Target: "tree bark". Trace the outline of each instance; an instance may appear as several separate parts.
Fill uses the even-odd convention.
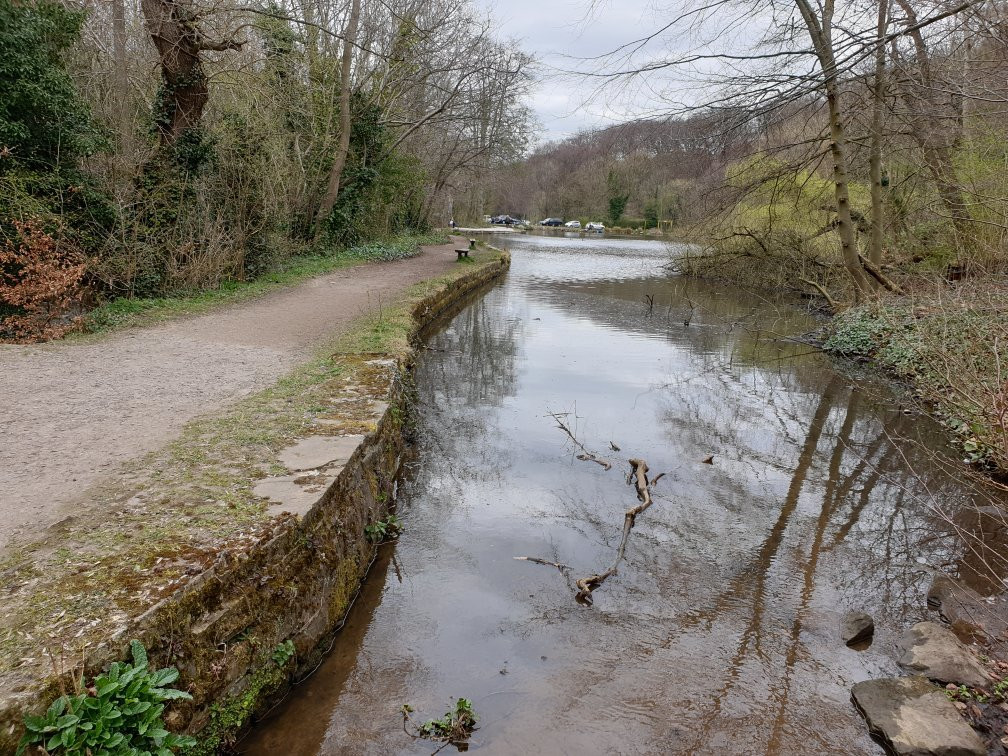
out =
[[[876,266],[880,266],[882,262],[883,230],[882,144],[883,136],[883,102],[886,89],[885,76],[886,54],[884,39],[888,23],[888,12],[889,0],[878,0],[878,17],[874,72],[872,86],[872,107],[871,138],[869,154],[871,185],[871,230],[868,259]]]
[[[970,216],[952,160],[952,154],[962,135],[962,97],[953,97],[951,104],[953,123],[941,117],[942,105],[936,96],[947,87],[935,81],[930,52],[919,27],[918,18],[912,5],[906,0],[896,0],[906,16],[909,37],[913,42],[920,81],[904,85],[901,89],[902,97],[910,112],[909,122],[912,136],[920,148],[925,165],[935,182],[938,194],[949,215],[960,244],[964,246],[970,237]]]
[[[129,118],[128,101],[128,79],[126,53],[127,39],[125,17],[125,0],[112,0],[113,22],[114,84],[116,92],[116,118],[123,152],[131,152],[132,142],[132,125]]]
[[[341,177],[349,150],[351,122],[350,110],[352,89],[351,74],[353,53],[357,37],[360,13],[360,0],[352,0],[350,11],[344,35],[341,65],[340,90],[340,133],[339,140],[330,171],[327,188],[320,204],[318,219],[320,224],[328,218],[332,211],[339,193]]]
[[[162,145],[173,145],[185,131],[198,127],[208,99],[208,80],[202,64],[200,53],[205,50],[241,49],[243,42],[232,40],[212,42],[203,38],[195,24],[196,14],[191,4],[182,0],[141,0],[141,8],[152,40],[158,52],[164,90],[164,101],[156,118]]]
[[[822,9],[821,24],[807,0],[795,0],[809,32],[823,75],[823,86],[827,101],[831,138],[830,149],[833,166],[834,191],[837,207],[838,231],[841,243],[843,264],[853,281],[856,300],[871,287],[859,259],[855,227],[851,215],[849,198],[846,141],[842,120],[837,83],[837,70],[831,38],[831,27],[834,4],[833,0],[827,0]]]

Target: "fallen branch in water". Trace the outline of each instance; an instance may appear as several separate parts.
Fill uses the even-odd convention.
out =
[[[512,558],[519,561],[527,561],[543,565],[555,567],[562,572],[565,572],[572,569],[567,565],[535,557],[523,556],[516,556]]]
[[[605,459],[597,456],[583,445],[574,435],[570,429],[563,420],[567,414],[549,412],[549,416],[557,423],[557,427],[564,432],[575,446],[581,453],[575,456],[578,460],[593,462],[600,465],[607,471],[611,469],[612,463]]]
[[[640,459],[629,459],[631,470],[628,476],[628,483],[635,486],[638,499],[641,503],[625,512],[622,537],[613,563],[605,572],[594,574],[576,581],[577,591],[575,598],[581,603],[592,604],[592,591],[597,588],[607,579],[617,573],[619,564],[623,560],[630,533],[634,526],[636,517],[650,507],[653,502],[650,489],[665,473],[659,474],[654,480],[649,482],[647,474],[649,468],[645,461]]]

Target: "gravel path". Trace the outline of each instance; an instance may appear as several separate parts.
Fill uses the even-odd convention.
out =
[[[414,282],[448,273],[456,260],[451,245],[425,248],[420,256],[393,263],[371,264],[341,270],[227,309],[146,328],[127,330],[88,344],[57,343],[27,346],[0,346],[0,552],[68,515],[87,489],[120,468],[125,461],[156,449],[175,437],[187,420],[218,410],[241,397],[268,386],[297,365],[308,360],[319,343],[343,329],[358,316],[385,305]]]

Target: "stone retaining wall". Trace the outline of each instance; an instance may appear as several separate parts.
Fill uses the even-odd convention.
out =
[[[123,659],[129,638],[138,638],[146,644],[153,665],[175,664],[181,672],[177,686],[191,691],[194,700],[172,708],[165,720],[171,730],[191,733],[200,741],[193,754],[213,754],[233,741],[235,735],[266,711],[290,686],[315,668],[327,651],[371,563],[376,548],[366,539],[364,527],[383,517],[394,497],[396,480],[406,444],[404,433],[408,378],[416,354],[412,348],[406,354],[345,356],[371,366],[364,387],[376,406],[374,424],[320,498],[302,515],[280,513],[248,545],[219,552],[212,566],[191,578],[186,584],[131,621],[121,640]],[[413,307],[414,336],[466,296],[506,273],[511,259],[504,253],[499,259],[447,284]],[[20,733],[22,712],[41,708],[58,693],[53,677],[14,695],[9,690],[0,705],[0,753],[12,753]],[[294,654],[282,651],[288,640],[293,642]],[[89,667],[100,667],[106,660],[89,660]]]

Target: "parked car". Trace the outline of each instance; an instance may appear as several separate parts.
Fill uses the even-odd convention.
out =
[[[580,221],[574,220],[565,223],[564,226],[571,229],[580,229],[581,225]]]
[[[585,226],[586,230],[593,231],[604,232],[605,228],[604,224],[600,222],[590,222]]]
[[[525,222],[522,220],[505,214],[492,217],[491,222],[492,224],[503,225],[520,225]]]
[[[562,219],[558,218],[549,217],[539,222],[539,226],[556,227],[561,226],[565,223]]]

